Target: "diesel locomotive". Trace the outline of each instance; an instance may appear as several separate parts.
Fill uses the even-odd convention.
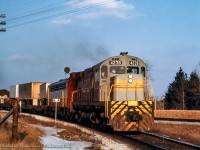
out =
[[[147,65],[139,58],[134,56],[130,56],[127,52],[123,52],[118,56],[111,57],[83,71],[70,73],[70,77],[51,84],[48,86],[47,106],[44,112],[53,115],[55,106],[54,99],[59,99],[58,108],[58,114],[66,119],[73,119],[79,122],[89,121],[93,124],[101,126],[110,126],[115,131],[144,131],[148,130],[152,127],[154,118],[154,103],[155,99],[151,83],[149,78]]]

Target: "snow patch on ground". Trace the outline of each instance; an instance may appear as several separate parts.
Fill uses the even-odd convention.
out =
[[[40,126],[36,125],[37,127],[44,131],[46,136],[55,135],[57,135],[57,132],[59,132],[65,129],[58,129],[54,127],[48,127]]]
[[[44,145],[44,150],[59,150],[57,149],[62,150],[62,149],[64,150],[68,149],[73,150],[83,150],[87,148],[87,147],[91,147],[92,145],[92,143],[88,142],[71,141],[67,141],[56,137],[54,136],[44,136],[46,137],[42,137],[41,139]]]
[[[41,140],[44,146],[44,150],[59,150],[57,149],[62,150],[62,149],[64,150],[68,149],[73,150],[83,150],[87,148],[87,147],[91,147],[92,145],[92,143],[90,142],[72,141],[68,141],[61,139],[55,136],[58,136],[57,133],[65,129],[60,129],[53,127],[46,127],[37,125],[33,125],[44,131],[45,132],[45,136],[40,138],[42,139]]]
[[[111,138],[102,136],[102,135],[83,127],[81,127],[78,125],[71,123],[61,121],[57,121],[57,123],[63,124],[64,126],[68,126],[73,127],[79,129],[83,132],[88,133],[86,134],[91,134],[96,139],[101,141],[102,142],[101,149],[106,150],[110,150],[114,149],[121,150],[127,150],[132,149],[134,148],[122,143],[121,141],[112,139]],[[81,146],[82,147],[89,147],[91,146],[89,142],[87,142],[69,143],[72,141],[64,141],[68,143],[65,143],[62,145],[69,144],[65,146],[71,146],[67,148],[74,150],[73,149],[73,148],[77,150],[82,150]],[[55,120],[46,117],[34,115],[30,115],[33,117],[39,120],[45,121],[47,122],[51,122]],[[48,138],[44,140],[51,144],[52,143],[47,140],[49,140]],[[63,140],[59,139],[60,140],[56,142],[58,143],[62,141]],[[53,150],[52,148],[50,149],[45,149],[48,150]],[[52,138],[52,141],[56,140]]]

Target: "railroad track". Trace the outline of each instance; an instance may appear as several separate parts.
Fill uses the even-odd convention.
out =
[[[148,146],[150,148],[160,150],[170,150],[172,149],[187,150],[185,149],[189,150],[200,149],[200,146],[185,142],[169,138],[165,136],[158,135],[153,133],[143,132],[137,132],[137,135],[136,133],[132,134],[122,134],[123,137],[132,141],[135,141]]]

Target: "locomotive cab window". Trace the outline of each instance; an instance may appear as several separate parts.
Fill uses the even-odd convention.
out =
[[[101,67],[101,77],[102,79],[106,79],[108,74],[107,68],[108,67],[104,65],[104,66]]]
[[[98,82],[100,77],[99,74],[100,74],[98,69],[97,71],[96,69],[95,74],[95,82]]]
[[[147,76],[145,74],[145,67],[141,67],[141,73],[143,76],[143,77]]]
[[[125,74],[125,67],[123,66],[111,66],[110,68],[110,72],[113,74]]]
[[[139,67],[132,67],[128,66],[127,69],[127,73],[139,74]]]

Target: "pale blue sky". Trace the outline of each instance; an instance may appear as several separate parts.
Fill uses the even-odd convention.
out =
[[[0,0],[0,13],[7,15],[7,32],[3,33],[0,32],[0,69],[0,89],[4,88],[9,89],[9,86],[34,81],[54,82],[64,77],[64,67],[69,66],[72,71],[79,71],[91,66],[111,56],[117,55],[122,51],[128,51],[130,55],[134,55],[143,59],[151,64],[151,75],[153,79],[154,90],[157,96],[162,96],[167,89],[168,84],[172,81],[177,71],[182,67],[185,72],[189,74],[196,66],[200,61],[200,0],[123,0],[119,1],[109,0],[75,0],[71,1],[67,0]],[[37,22],[35,21],[59,14],[59,16]],[[31,21],[35,22],[19,26],[16,25],[25,23]],[[84,9],[90,7],[90,9]],[[2,21],[6,19],[0,19]]]

